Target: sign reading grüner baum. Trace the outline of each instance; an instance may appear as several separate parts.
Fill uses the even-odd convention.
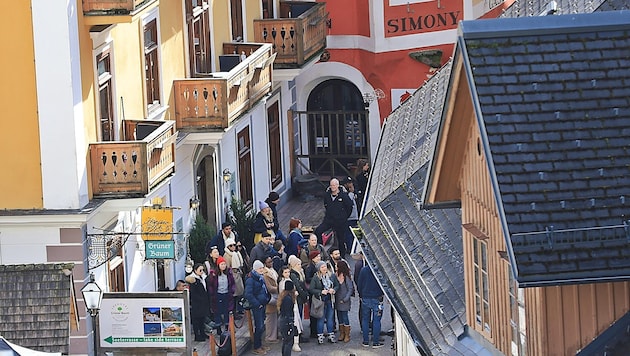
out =
[[[152,240],[154,241],[148,240],[150,241],[145,241],[145,253],[146,259],[175,259],[175,252],[174,241],[170,240],[160,241]]]

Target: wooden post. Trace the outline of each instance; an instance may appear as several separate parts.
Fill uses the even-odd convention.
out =
[[[248,326],[250,337],[250,341],[252,344],[253,346],[254,339],[254,335],[253,324],[252,319],[251,310],[245,310],[245,315],[248,321]]]
[[[235,332],[234,317],[233,312],[229,312],[229,329],[230,337],[232,352],[232,356],[237,356],[236,341]]]
[[[209,336],[209,345],[211,353],[211,356],[216,356],[216,352],[215,347],[216,343],[215,338],[215,332],[213,331]]]

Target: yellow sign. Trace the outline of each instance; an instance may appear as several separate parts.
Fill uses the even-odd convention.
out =
[[[172,240],[173,222],[173,210],[169,208],[156,208],[147,206],[143,206],[141,215],[142,233],[143,240]]]

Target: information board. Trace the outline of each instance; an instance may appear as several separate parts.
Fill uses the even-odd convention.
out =
[[[99,346],[104,349],[135,348],[186,348],[190,332],[188,328],[190,324],[188,310],[187,295],[183,292],[156,292],[154,293],[104,293],[99,316]]]

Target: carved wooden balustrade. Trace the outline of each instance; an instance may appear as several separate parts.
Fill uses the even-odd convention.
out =
[[[137,9],[145,0],[82,0],[84,13],[94,12],[115,13],[128,13],[133,11]]]
[[[89,145],[90,156],[92,189],[94,197],[131,197],[147,195],[153,187],[175,172],[175,145],[176,133],[174,121],[124,120],[125,140],[93,143]]]
[[[223,48],[223,53],[230,54],[241,54],[241,61],[236,66],[227,72],[221,72],[211,73],[208,77],[200,78],[179,79],[174,81],[175,107],[175,116],[178,130],[209,130],[226,128],[237,118],[252,107],[259,100],[270,92],[272,86],[271,65],[275,57],[269,44],[237,43],[224,43]]]
[[[325,3],[294,1],[280,1],[280,19],[262,19],[254,20],[254,37],[256,42],[269,43],[273,44],[273,50],[278,54],[274,64],[274,68],[294,68],[299,67],[326,47],[327,21],[327,15]]]

